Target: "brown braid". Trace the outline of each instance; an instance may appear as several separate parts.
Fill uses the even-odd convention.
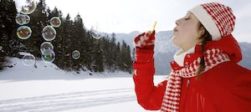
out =
[[[201,39],[201,50],[203,55],[201,56],[201,60],[200,65],[197,72],[197,75],[200,75],[205,69],[205,61],[204,57],[205,49],[205,45],[206,45],[208,41],[212,41],[212,37],[209,33],[201,23],[199,23],[199,29],[204,28],[205,29],[205,33],[198,39]],[[198,76],[197,78],[199,78]]]

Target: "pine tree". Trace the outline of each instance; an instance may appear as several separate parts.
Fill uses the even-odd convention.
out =
[[[123,56],[121,50],[121,45],[119,41],[116,46],[116,53],[118,54],[114,55],[117,57],[115,57],[116,61],[116,65],[118,70],[121,70],[122,68],[122,60],[123,62],[122,58]]]
[[[115,35],[112,35],[112,37],[110,43],[111,44],[110,47],[110,51],[111,53],[109,57],[110,57],[111,69],[113,71],[115,71],[117,69],[116,66],[116,59],[117,55],[116,50],[116,39]]]
[[[2,70],[4,66],[3,64],[6,62],[5,58],[6,56],[10,56],[13,54],[17,54],[17,51],[12,50],[16,45],[11,43],[12,41],[13,43],[15,39],[16,41],[15,35],[16,29],[15,31],[16,27],[15,19],[17,11],[16,10],[15,2],[12,0],[1,0],[0,3],[0,48],[1,46],[0,53],[0,70]]]
[[[45,26],[50,25],[49,20],[53,17],[59,17],[61,21],[61,27],[55,28],[57,33],[55,40],[51,41],[54,46],[54,51],[56,55],[54,62],[59,68],[69,71],[74,70],[74,71],[85,70],[87,69],[91,71],[98,72],[102,72],[105,70],[115,71],[116,70],[121,70],[130,72],[132,68],[131,58],[130,53],[130,47],[124,42],[116,42],[116,36],[114,32],[110,38],[108,34],[103,35],[101,39],[95,39],[94,36],[97,35],[101,35],[96,31],[92,30],[87,30],[84,25],[82,17],[78,14],[73,21],[68,13],[64,19],[62,12],[55,7],[52,11],[46,5],[45,0],[39,0],[36,10],[31,14],[29,14],[30,18],[31,18],[30,23],[26,25],[30,27],[32,31],[32,35],[29,39],[23,40],[17,38],[16,31],[19,26],[16,24],[15,19],[17,13],[15,3],[13,0],[1,0],[0,9],[0,48],[3,47],[0,50],[0,69],[2,69],[5,57],[8,56],[14,57],[18,57],[18,52],[24,51],[33,54],[37,58],[41,57],[40,45],[45,41],[42,36],[41,32]],[[80,53],[80,59],[72,59],[72,52],[77,49]]]
[[[73,23],[69,14],[67,14],[66,19],[62,22],[65,24],[61,27],[63,27],[63,33],[64,33],[62,37],[62,43],[63,47],[62,45],[63,57],[64,55],[63,59],[64,61],[63,68],[64,70],[71,71],[72,64],[72,60],[71,56],[72,50],[71,48],[72,44],[71,40],[72,36],[71,31],[72,33],[72,23]]]
[[[132,73],[132,59],[131,55],[130,46],[125,44],[125,55],[126,59],[124,61],[125,71],[126,71],[130,73]]]
[[[81,16],[78,14],[74,19],[74,21],[72,27],[73,27],[72,34],[72,39],[71,37],[72,44],[71,49],[72,47],[72,51],[76,50],[80,52],[80,57],[81,58],[77,59],[72,58],[73,66],[73,70],[75,71],[79,71],[81,68],[82,70],[82,66],[84,62],[83,58],[84,59],[81,55],[82,54],[86,51],[84,47],[82,46],[87,43],[86,40],[86,34],[85,34],[86,32],[84,28],[83,22]]]

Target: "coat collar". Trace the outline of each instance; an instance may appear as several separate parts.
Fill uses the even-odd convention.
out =
[[[230,58],[230,60],[236,63],[238,63],[242,58],[241,50],[239,45],[235,38],[231,35],[229,35],[224,37],[223,37],[219,40],[215,41],[211,41],[206,44],[205,49],[205,50],[212,49],[216,48],[219,49],[223,50]],[[183,68],[183,67],[188,65],[196,59],[201,56],[202,56],[201,45],[197,44],[192,48],[188,50],[189,51],[183,53],[179,55],[176,54],[179,52],[179,51],[175,53],[174,58],[174,60],[170,62],[170,64],[173,70],[177,70]]]
[[[194,53],[195,49],[195,47],[193,47],[184,52],[182,52],[182,49],[179,50],[175,53],[174,58],[173,56],[175,62],[180,66],[184,66],[184,61],[185,57],[187,54],[191,54]]]

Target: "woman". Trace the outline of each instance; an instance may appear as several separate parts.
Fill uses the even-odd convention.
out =
[[[218,3],[213,2],[199,5],[188,11],[186,16],[176,21],[176,26],[173,31],[173,43],[181,49],[174,54],[174,61],[171,62],[171,72],[168,78],[154,87],[153,76],[155,72],[153,54],[155,35],[155,31],[153,32],[143,33],[137,36],[134,41],[136,46],[136,58],[133,65],[134,67],[134,74],[133,78],[135,83],[135,90],[138,102],[142,107],[148,110],[159,110],[163,112],[251,112],[251,71],[237,64],[242,58],[240,47],[237,42],[231,34],[234,28],[235,22],[235,17],[229,7]]]

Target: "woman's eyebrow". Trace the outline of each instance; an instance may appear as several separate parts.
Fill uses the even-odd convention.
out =
[[[189,16],[192,14],[187,13],[185,16],[185,18],[191,17]]]
[[[187,15],[190,16],[191,16],[191,12],[188,12]]]

